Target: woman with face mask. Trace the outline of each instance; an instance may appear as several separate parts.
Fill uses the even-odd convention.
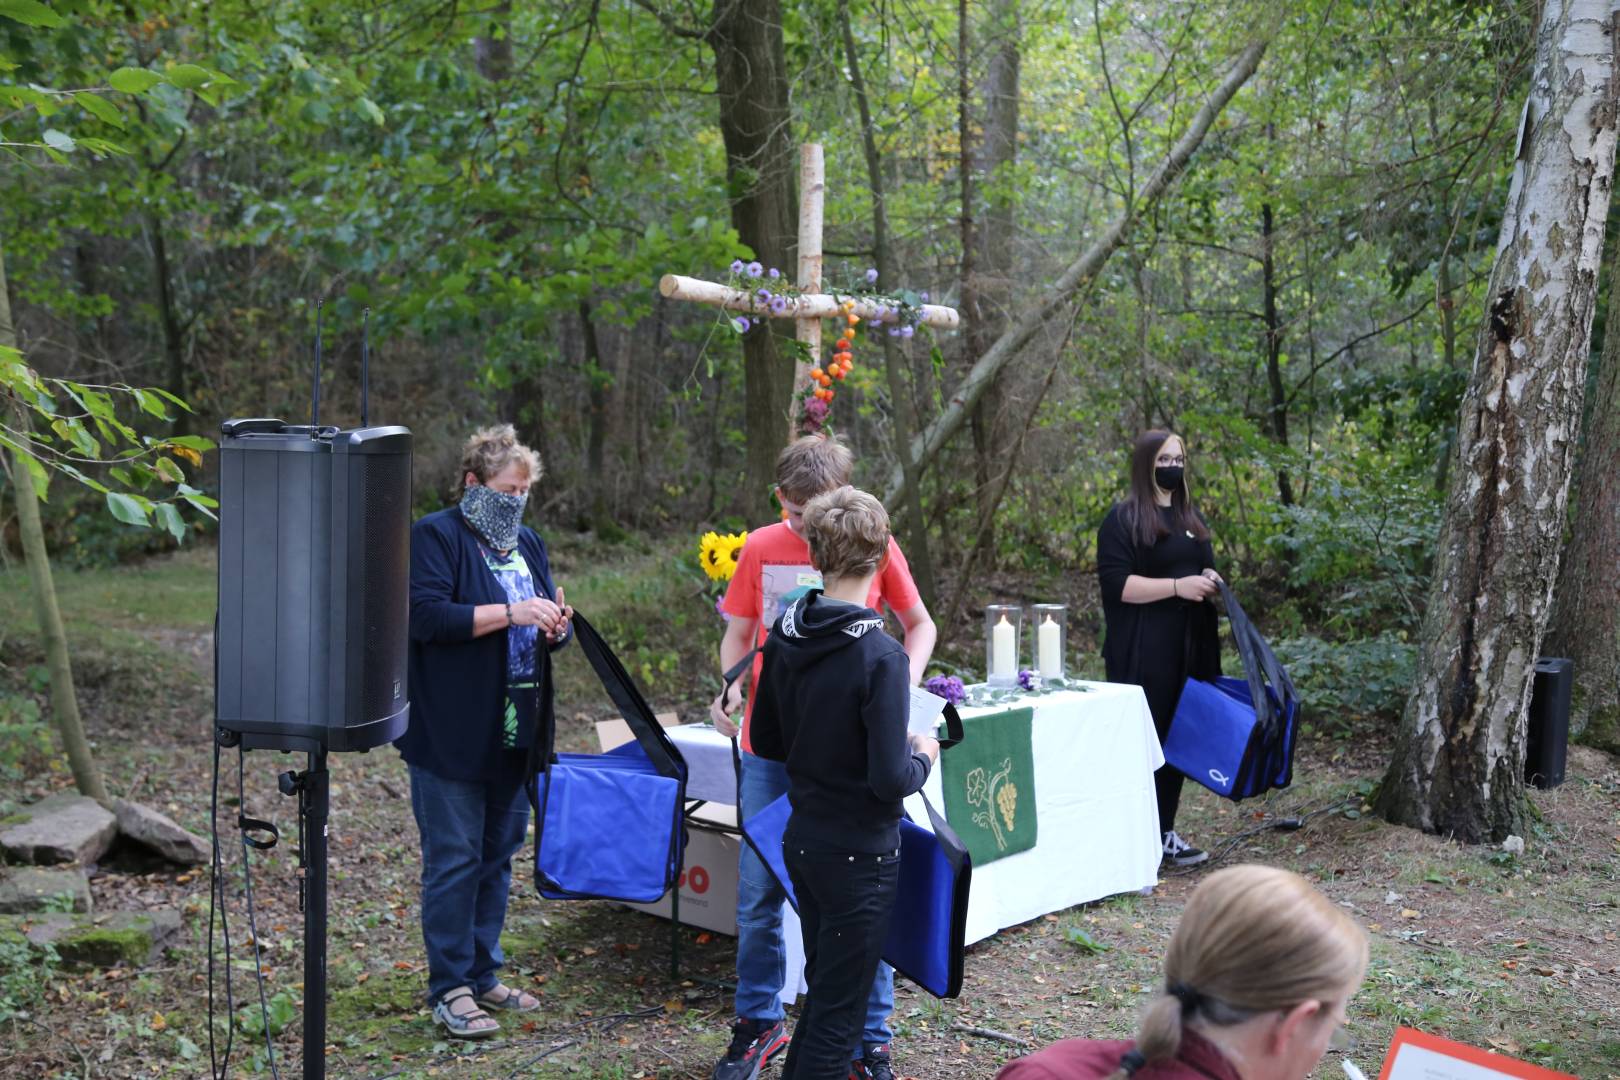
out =
[[[1312,1073],[1330,1047],[1345,1050],[1350,1042],[1342,1027],[1348,1002],[1362,981],[1368,961],[1367,936],[1346,913],[1299,875],[1278,868],[1247,864],[1217,871],[1200,884],[1187,904],[1167,949],[1164,988],[1145,1006],[1135,1040],[1068,1039],[1006,1065],[997,1080],[1294,1080]]]
[[[533,1011],[540,1003],[534,996],[498,981],[503,959],[499,944],[509,892],[512,856],[525,838],[530,810],[523,784],[542,700],[553,688],[539,684],[539,649],[560,649],[569,637],[571,610],[551,579],[545,545],[533,530],[521,524],[531,484],[541,476],[540,459],[504,425],[476,431],[463,448],[460,504],[425,516],[412,526],[409,665],[410,727],[396,744],[409,767],[412,807],[422,840],[422,927],[429,967],[429,995],[434,1021],[455,1038],[484,1038],[501,1030],[487,1010]]]
[[[1104,657],[1108,681],[1142,686],[1161,742],[1166,738],[1187,677],[1212,680],[1221,674],[1215,604],[1219,583],[1209,531],[1191,499],[1186,476],[1187,456],[1182,438],[1168,431],[1151,430],[1138,435],[1133,449],[1130,494],[1110,510],[1099,530],[1097,566],[1105,620]],[[1208,854],[1183,840],[1174,829],[1184,775],[1167,764],[1154,775],[1164,859],[1177,867],[1206,861]]]

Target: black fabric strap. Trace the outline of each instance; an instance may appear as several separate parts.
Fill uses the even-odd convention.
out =
[[[279,830],[273,823],[264,820],[252,818],[239,814],[237,822],[244,844],[259,850],[269,850],[275,847],[279,840]],[[260,832],[269,834],[269,839],[258,839],[249,834],[254,832]]]
[[[1128,1077],[1133,1075],[1147,1064],[1143,1054],[1138,1050],[1134,1048],[1122,1056],[1119,1066]]]

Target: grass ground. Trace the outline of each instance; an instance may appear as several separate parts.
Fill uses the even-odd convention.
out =
[[[1373,936],[1373,969],[1351,1009],[1359,1064],[1371,1072],[1397,1024],[1415,1025],[1585,1077],[1620,1077],[1620,775],[1613,758],[1577,749],[1564,787],[1534,794],[1538,817],[1521,858],[1390,827],[1362,813],[1355,800],[1377,778],[1387,747],[1375,731],[1348,739],[1306,738],[1292,789],[1234,807],[1190,786],[1183,831],[1234,860],[1258,860],[1300,870],[1353,912]],[[437,1076],[704,1077],[725,1044],[732,940],[682,929],[682,971],[671,975],[669,925],[606,903],[544,903],[518,867],[508,925],[509,975],[542,997],[544,1010],[494,1043],[470,1047],[437,1039],[421,1005],[425,976],[415,913],[416,846],[403,767],[391,751],[334,757],[328,1072],[336,1077]],[[1046,916],[973,947],[962,997],[943,1003],[902,984],[897,1001],[898,1064],[917,1078],[987,1077],[1024,1047],[1074,1035],[1129,1035],[1181,905],[1202,874],[1167,875],[1151,897],[1125,896]],[[134,568],[58,576],[89,728],[111,791],[155,804],[199,832],[207,831],[211,771],[207,637],[213,610],[213,567],[205,551]],[[22,1012],[0,1023],[0,1076],[194,1077],[208,1074],[206,875],[110,866],[92,882],[98,908],[175,907],[186,913],[191,940],[150,968],[72,973],[0,953],[0,996]],[[658,548],[575,551],[562,543],[555,560],[570,597],[616,645],[656,706],[695,716],[710,692],[717,627],[700,583]],[[71,783],[35,718],[45,699],[22,575],[0,571],[0,813]],[[297,1074],[301,955],[290,843],[253,860],[253,886],[267,1002],[280,1074]],[[231,871],[233,1059],[241,1070],[269,1075],[235,845],[222,833]],[[586,747],[604,707],[581,660],[563,654],[558,709],[565,745]],[[293,808],[274,781],[295,759],[254,753],[244,771],[245,811],[292,832]],[[1346,804],[1291,833],[1263,827],[1272,819]],[[224,802],[235,802],[234,758],[225,759]],[[221,1002],[215,1035],[222,1048],[231,1015]]]

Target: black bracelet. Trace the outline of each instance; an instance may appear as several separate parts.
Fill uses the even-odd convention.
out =
[[[1172,586],[1174,599],[1179,597],[1178,579],[1172,577]]]
[[[513,624],[511,603],[507,602],[505,606],[506,622],[509,627]]]

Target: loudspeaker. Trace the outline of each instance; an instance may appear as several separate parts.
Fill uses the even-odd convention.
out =
[[[1543,658],[1536,661],[1529,717],[1525,769],[1525,782],[1542,789],[1552,788],[1564,783],[1573,678],[1573,663],[1569,658]]]
[[[399,738],[408,724],[407,666],[412,439],[409,429],[397,426],[351,429],[289,425],[276,419],[236,419],[223,423],[220,450],[219,606],[216,639],[216,727],[240,734],[251,748],[305,749],[311,740],[332,751],[365,750]]]

